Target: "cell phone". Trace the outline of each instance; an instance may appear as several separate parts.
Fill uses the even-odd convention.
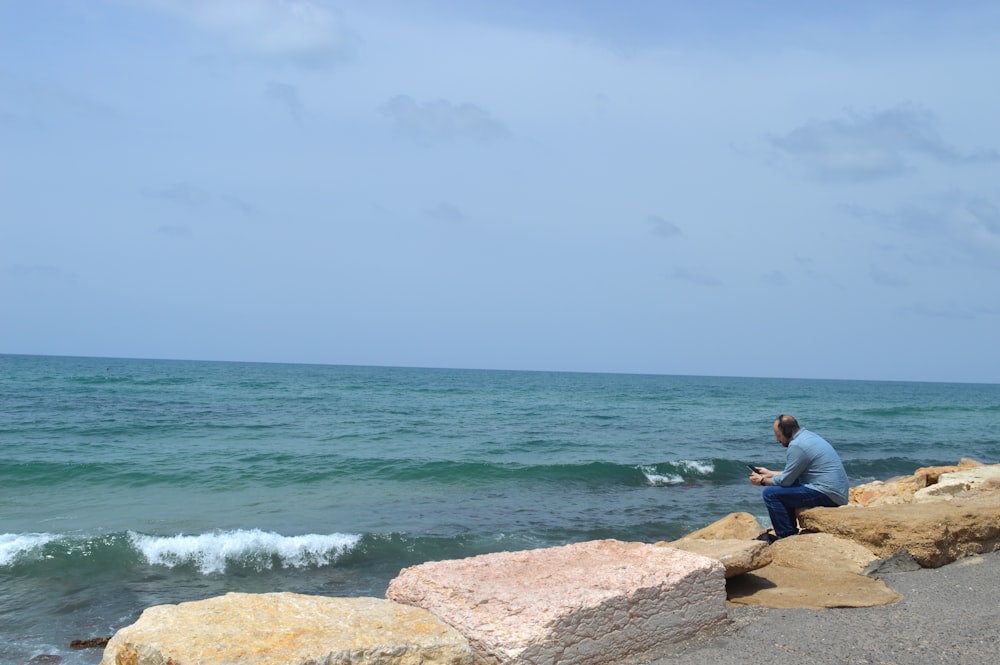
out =
[[[750,469],[752,473],[756,474],[760,473],[759,472],[756,467],[748,464],[746,466]]]

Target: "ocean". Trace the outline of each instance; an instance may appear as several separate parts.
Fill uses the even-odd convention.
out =
[[[71,651],[70,640],[110,636],[150,606],[202,599],[230,592],[288,591],[329,596],[382,596],[401,568],[422,562],[608,538],[649,542],[674,539],[736,511],[748,511],[767,524],[759,488],[748,485],[746,463],[781,468],[784,454],[770,430],[775,415],[789,413],[837,447],[853,484],[911,473],[920,466],[955,463],[964,456],[991,463],[1000,460],[1000,389],[999,385],[395,368],[0,355],[0,663],[22,664],[37,654],[59,654],[67,665],[99,663],[101,650]]]

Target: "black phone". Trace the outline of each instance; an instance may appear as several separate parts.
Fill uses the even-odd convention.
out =
[[[752,473],[757,474],[759,473],[756,467],[753,466],[749,464],[745,465],[750,469]]]

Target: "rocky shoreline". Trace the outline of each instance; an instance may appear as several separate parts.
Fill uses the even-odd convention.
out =
[[[852,488],[849,506],[800,511],[802,534],[767,545],[754,539],[763,529],[748,513],[732,514],[677,541],[649,544],[606,541],[424,564],[403,570],[383,599],[337,599],[278,594],[232,594],[216,599],[147,609],[134,625],[121,629],[107,645],[101,665],[240,662],[264,665],[306,662],[371,663],[664,663],[680,655],[689,663],[745,662],[750,653],[752,662],[894,662],[880,643],[908,650],[875,628],[888,618],[923,630],[949,624],[928,618],[927,612],[957,613],[982,630],[992,662],[999,631],[995,595],[1000,564],[1000,467],[963,459],[955,466],[922,468],[908,476]],[[928,598],[921,585],[947,585],[952,577],[970,580],[968,590]],[[976,645],[950,646],[951,652],[964,654],[962,660],[917,659],[904,662],[980,662]],[[970,605],[967,599],[985,594],[991,602]]]

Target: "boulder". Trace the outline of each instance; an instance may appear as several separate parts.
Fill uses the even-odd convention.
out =
[[[942,500],[948,500],[958,497],[965,496],[982,491],[995,491],[1000,489],[1000,465],[986,465],[977,467],[941,474],[936,483],[915,491],[913,498],[913,502],[924,502]]]
[[[750,513],[742,512],[737,512],[728,515],[705,527],[684,536],[681,540],[693,539],[714,540],[743,539],[748,540],[755,539],[764,529]]]
[[[716,560],[669,547],[604,539],[552,548],[489,554],[458,560],[430,562],[404,569],[388,586],[387,597],[396,601],[417,605],[442,618],[470,640],[478,664],[524,663],[597,664],[620,662],[726,624],[724,567]]]
[[[877,558],[871,551],[850,541],[825,534],[804,534],[778,540],[770,546],[772,557],[771,564],[753,572],[731,579],[727,582],[729,602],[733,604],[781,608],[805,608],[812,609],[879,606],[895,602],[901,598],[881,581],[861,574],[862,570]]]
[[[72,640],[70,643],[70,649],[77,650],[99,648],[105,648],[110,640],[110,637],[96,637],[98,638],[78,639]]]
[[[911,503],[915,492],[927,486],[927,477],[923,475],[910,475],[891,479],[887,481],[875,481],[849,488],[849,505],[865,507],[883,505],[894,505]]]
[[[1000,550],[1000,492],[981,492],[969,497],[956,497],[949,501],[936,501],[895,505],[849,506],[834,508],[814,508],[798,511],[799,522],[804,530],[832,534],[863,545],[871,550],[879,558],[888,558],[905,548],[922,567],[935,568],[967,556]]]
[[[718,560],[724,565],[726,579],[761,568],[771,563],[772,553],[766,542],[754,540],[732,539],[715,539],[717,540],[685,538],[668,543],[660,542],[656,546],[669,546]]]
[[[911,572],[922,568],[918,562],[905,549],[885,559],[877,559],[866,566],[862,573],[867,576],[880,578],[887,574],[902,572]]]
[[[286,593],[249,594],[231,593],[224,596],[173,605],[162,605],[146,609],[136,623],[117,631],[105,649],[101,665],[227,664],[254,665],[289,665],[318,663],[399,665],[472,665],[472,653],[468,642],[456,631],[424,610],[375,598],[328,598]]]
[[[916,493],[938,483],[942,475],[984,466],[981,462],[963,457],[957,465],[923,467],[918,469],[911,475],[894,478],[887,481],[875,481],[850,488],[849,505],[871,506],[904,504],[912,502]]]
[[[937,483],[941,475],[954,472],[977,467],[985,465],[981,462],[968,458],[961,458],[957,465],[952,465],[923,467],[916,470],[914,475],[924,475],[927,479],[927,485],[932,485]]]

